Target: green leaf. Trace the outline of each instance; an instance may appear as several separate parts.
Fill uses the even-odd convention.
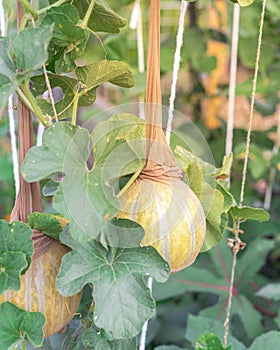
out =
[[[237,221],[238,220],[244,221],[249,220],[255,220],[259,222],[263,222],[268,221],[270,217],[269,213],[265,210],[261,208],[256,208],[245,206],[241,207],[235,206],[231,208],[229,212],[233,218],[233,219]]]
[[[21,81],[17,79],[11,81],[10,78],[0,73],[0,116],[1,116],[7,104],[9,96],[14,92],[15,92],[19,85],[20,85]]]
[[[198,350],[204,350],[202,349],[211,350],[224,350],[224,348],[218,336],[212,333],[208,333],[201,335],[197,340],[195,345],[195,349]],[[232,346],[230,346],[225,349],[232,350],[233,350]]]
[[[72,115],[72,111],[75,95],[78,91],[78,80],[70,77],[52,73],[48,73],[49,80],[53,90],[55,88],[60,88],[63,95],[55,104],[56,111],[59,119],[65,119]],[[47,88],[45,80],[44,75],[39,75],[31,78],[32,84],[32,92],[36,98],[41,109],[48,115],[53,116],[53,108],[50,100],[42,97],[42,96],[47,90]],[[79,101],[79,106],[88,106],[92,104],[95,100],[95,96],[90,95],[81,97]]]
[[[59,119],[64,119],[69,117],[72,113],[73,103],[76,96],[80,91],[80,96],[78,106],[89,106],[93,104],[96,98],[96,90],[99,85],[106,82],[125,87],[132,87],[135,82],[129,67],[126,63],[119,61],[114,61],[102,60],[87,66],[77,68],[76,71],[77,79],[62,75],[49,73],[48,75],[52,88],[61,88],[63,95],[55,104],[56,109]],[[35,96],[40,106],[45,113],[52,116],[53,112],[51,101],[41,97],[47,89],[45,81],[44,75],[40,75],[32,78],[32,92]],[[80,89],[79,81],[81,81],[83,85],[82,89]],[[83,89],[84,93],[82,95],[81,93]]]
[[[0,350],[7,350],[11,349],[21,342],[25,337],[30,341],[33,345],[38,347],[42,345],[44,339],[43,328],[45,323],[45,319],[44,315],[38,312],[27,312],[24,310],[19,308],[13,304],[8,302],[5,302],[0,305]]]
[[[4,293],[5,291],[10,289],[19,290],[20,288],[20,275],[27,266],[26,256],[24,253],[16,252],[5,252],[0,255],[0,295]]]
[[[261,267],[265,265],[268,253],[272,250],[275,244],[274,240],[265,239],[260,237],[256,237],[248,246],[248,251],[246,248],[246,254],[243,254],[240,258],[236,268],[236,272],[237,280],[241,279],[241,278],[247,281],[251,279],[254,280],[255,276],[261,268]]]
[[[202,316],[195,316],[191,314],[188,317],[187,327],[185,337],[194,344],[198,338],[202,335],[206,333],[215,333],[218,337],[222,338],[224,334],[224,329],[223,322],[214,318],[210,318]],[[229,334],[228,340],[233,346],[234,350],[246,350],[245,346],[236,339]]]
[[[38,212],[34,212],[28,215],[28,223],[31,228],[42,232],[48,236],[53,238],[57,240],[59,240],[60,233],[62,232],[63,228],[60,221],[59,222],[58,217],[52,214]]]
[[[88,24],[88,28],[95,32],[119,33],[121,28],[125,26],[127,22],[125,19],[112,10],[104,0],[95,0],[94,7],[89,19]],[[77,7],[81,18],[85,16],[91,1],[87,0],[84,1],[74,0],[73,5]]]
[[[136,338],[133,338],[121,340],[113,340],[111,341],[106,338],[106,336],[103,331],[96,328],[90,328],[85,331],[82,338],[84,344],[88,350],[137,350]]]
[[[259,290],[256,294],[258,296],[266,298],[273,300],[278,301],[280,300],[280,283],[271,283],[267,285]]]
[[[16,221],[10,224],[5,220],[0,220],[0,255],[7,252],[23,253],[25,255],[28,268],[31,262],[31,257],[33,253],[33,246],[31,237],[32,235],[32,231],[29,226],[21,222]]]
[[[10,79],[15,77],[16,73],[16,68],[15,70],[14,64],[10,56],[10,39],[6,37],[0,37],[0,74],[9,77]]]
[[[26,74],[41,68],[43,64],[47,61],[48,57],[48,51],[47,51],[49,43],[52,37],[53,25],[46,25],[38,28],[34,28],[30,27],[26,28],[20,32],[15,38],[13,42],[13,51],[15,55],[16,63],[17,68],[21,69]]]
[[[95,240],[87,242],[80,242],[74,241],[68,233],[66,228],[61,235],[61,239],[63,243],[72,248],[72,251],[63,257],[60,273],[57,277],[57,288],[62,295],[73,295],[80,291],[87,282],[93,284],[93,297],[95,301],[94,318],[94,322],[96,326],[104,329],[107,336],[117,339],[122,339],[136,336],[140,332],[145,321],[152,317],[155,309],[155,303],[151,296],[150,291],[145,282],[144,277],[148,275],[152,277],[159,282],[165,282],[169,275],[169,269],[168,264],[164,261],[153,247],[119,248],[106,250],[102,245]],[[140,245],[141,238],[138,233],[134,234],[134,229],[130,232],[124,232],[126,240],[135,245]]]
[[[10,56],[10,39],[6,37],[0,37],[0,116],[1,116],[7,104],[8,99],[11,94],[15,91],[22,81],[22,77],[17,76],[16,67],[15,69],[14,64]]]
[[[279,348],[280,344],[280,333],[276,331],[272,331],[265,333],[256,338],[248,349],[249,350],[258,350],[271,349],[275,350]]]
[[[203,247],[201,251],[206,251],[213,247],[221,240],[223,232],[226,226],[228,218],[227,212],[229,207],[229,197],[226,190],[222,188],[220,183],[216,181],[216,177],[220,177],[218,170],[210,164],[203,161],[195,156],[190,152],[180,146],[176,146],[175,153],[184,172],[185,172],[185,176],[184,180],[194,192],[200,201],[206,216],[206,236]],[[224,173],[228,170],[220,170],[220,174]],[[227,165],[225,163],[221,169]]]
[[[127,63],[121,61],[113,60],[102,60],[83,67],[78,67],[75,72],[79,80],[84,84],[84,88],[88,91],[95,89],[101,84],[105,82],[109,82],[116,85],[128,88],[135,86],[135,80],[129,67]]]
[[[48,180],[42,188],[42,192],[43,196],[47,197],[54,196],[55,192],[56,192],[59,185],[59,182],[52,180]]]
[[[144,123],[140,122],[140,119],[132,115],[119,115],[106,122],[93,132],[93,148],[98,160],[92,170],[88,170],[87,161],[89,157],[89,150],[90,136],[87,130],[73,125],[67,122],[57,123],[44,132],[43,139],[43,147],[33,147],[28,153],[22,165],[22,173],[26,180],[30,182],[48,178],[57,173],[65,174],[55,194],[53,204],[55,209],[70,221],[71,233],[78,240],[96,238],[106,223],[108,219],[113,218],[119,209],[119,202],[115,196],[114,189],[116,190],[116,181],[119,177],[141,171],[143,164],[143,158],[139,159],[139,142],[143,146],[143,142],[145,130]],[[106,150],[111,148],[111,142],[116,142],[116,147],[110,152]],[[124,131],[117,125],[128,125]],[[145,153],[145,148],[143,147],[141,153]],[[103,143],[107,139],[111,141]]]
[[[72,4],[65,4],[60,6],[49,9],[42,21],[41,26],[53,24],[54,23],[53,37],[50,43],[49,49],[50,57],[48,64],[49,69],[58,73],[74,71],[76,67],[75,60],[81,56],[85,50],[89,35],[88,31],[78,26],[80,20],[78,11]]]
[[[214,293],[218,295],[225,296],[227,295],[228,287],[227,282],[222,278],[218,277],[213,273],[205,269],[200,268],[192,266],[188,267],[188,268],[171,275],[167,282],[163,284],[159,284],[155,282],[153,285],[153,295],[157,301],[161,301],[169,298],[178,296],[183,294],[188,291],[191,292],[209,292]]]

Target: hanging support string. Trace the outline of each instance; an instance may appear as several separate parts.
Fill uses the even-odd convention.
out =
[[[230,70],[229,96],[228,105],[228,115],[227,126],[226,147],[226,151],[225,149],[226,157],[230,155],[232,151],[233,138],[234,120],[234,110],[235,100],[236,82],[237,68],[238,46],[239,29],[240,7],[237,3],[234,6],[233,18],[232,37],[231,49]]]
[[[265,14],[266,0],[262,0],[262,10],[260,22],[257,49],[255,67],[253,83],[251,99],[250,114],[249,123],[246,142],[246,147],[244,163],[243,168],[242,180],[239,205],[240,207],[243,205],[247,170],[249,155],[252,129],[252,125],[254,114],[254,109],[256,93],[257,81],[258,75],[262,41],[264,20]],[[227,345],[231,308],[233,294],[233,290],[235,274],[235,268],[237,260],[237,255],[238,251],[246,246],[239,238],[240,221],[238,221],[235,228],[234,233],[234,243],[231,239],[229,242],[233,249],[233,259],[231,275],[228,300],[225,323],[224,324],[225,329],[224,336],[224,347],[228,346]]]
[[[19,171],[18,156],[16,140],[15,121],[15,119],[13,107],[13,96],[11,95],[8,100],[8,109],[9,127],[10,139],[12,155],[13,172],[15,187],[16,197],[19,191]],[[0,35],[5,37],[6,33],[6,21],[3,0],[0,0]]]
[[[189,4],[189,2],[182,0],[181,4],[179,22],[178,30],[176,40],[176,48],[174,56],[173,71],[172,84],[171,89],[171,93],[169,101],[168,119],[167,123],[166,134],[166,139],[168,144],[170,144],[170,139],[174,114],[174,105],[176,94],[176,86],[178,78],[178,74],[180,66],[181,54],[181,49],[183,44],[184,22],[185,17]]]
[[[269,176],[269,181],[268,186],[266,190],[264,202],[264,209],[269,210],[271,206],[272,193],[273,185],[275,180],[276,174],[276,169],[275,167],[271,167],[270,169]],[[276,135],[276,139],[272,152],[272,157],[277,155],[279,151],[280,143],[280,107],[278,107],[278,118]]]

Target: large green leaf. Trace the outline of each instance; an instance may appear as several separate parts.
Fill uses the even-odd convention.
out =
[[[122,17],[112,10],[104,0],[95,0],[94,7],[89,19],[88,23],[88,27],[95,32],[103,32],[116,33],[120,32],[120,28],[124,27],[127,21]],[[85,16],[91,1],[89,0],[82,1],[74,0],[73,3],[77,8],[82,19]]]
[[[76,67],[75,60],[83,54],[89,37],[89,31],[78,26],[80,18],[76,7],[70,4],[65,4],[60,6],[49,9],[44,17],[42,21],[41,26],[53,24],[54,23],[53,37],[50,43],[49,49],[50,57],[48,63],[50,71],[56,71],[57,73],[74,71]]]
[[[249,350],[260,350],[269,349],[274,350],[279,349],[280,345],[280,333],[276,331],[271,331],[264,334],[263,334],[256,338],[248,349]]]
[[[87,350],[135,350],[137,349],[136,338],[125,339],[123,340],[113,340],[111,341],[107,339],[103,331],[96,328],[90,328],[85,331],[82,338]]]
[[[33,345],[38,347],[42,345],[44,339],[43,328],[45,323],[45,319],[44,315],[38,312],[27,312],[24,310],[19,308],[13,304],[8,302],[5,302],[0,305],[0,350],[9,350],[13,348],[18,344],[26,337]]]
[[[31,182],[50,177],[57,172],[65,174],[55,194],[53,203],[56,210],[70,221],[71,232],[77,240],[91,239],[97,237],[107,220],[113,217],[119,209],[119,203],[110,184],[116,178],[140,171],[144,164],[143,157],[139,159],[139,142],[143,144],[145,131],[144,124],[140,119],[132,115],[120,115],[104,122],[104,127],[100,126],[99,131],[93,131],[93,141],[94,157],[96,153],[98,161],[90,171],[87,166],[87,161],[89,157],[89,145],[91,138],[87,130],[73,125],[67,122],[60,122],[49,128],[43,135],[43,147],[33,147],[28,153],[22,167],[22,172],[26,180]],[[111,147],[111,142],[105,143],[101,140],[113,140],[114,138],[118,140],[115,147],[111,152],[107,152],[107,147]],[[127,125],[125,130],[117,127],[118,123],[123,126]],[[142,147],[142,155],[146,149]],[[117,128],[119,133],[114,133]],[[115,189],[116,180],[113,184]]]
[[[95,301],[94,320],[96,326],[105,329],[106,335],[118,339],[122,339],[136,336],[140,332],[145,321],[152,317],[155,309],[155,303],[143,277],[149,275],[159,282],[165,282],[170,274],[168,264],[164,261],[153,247],[139,247],[143,234],[143,230],[139,225],[140,235],[133,222],[133,230],[129,231],[119,231],[119,239],[122,240],[121,246],[132,246],[136,248],[111,248],[107,250],[95,240],[86,242],[78,242],[73,240],[65,228],[61,236],[62,242],[73,249],[63,257],[60,273],[57,277],[57,288],[62,295],[73,295],[80,291],[86,283],[91,283],[93,287],[93,297]]]
[[[18,33],[13,42],[13,51],[15,55],[16,64],[17,68],[21,69],[26,74],[41,68],[43,64],[47,61],[48,57],[48,46],[50,41],[52,37],[52,33],[53,25],[45,25],[38,28],[28,27]]]

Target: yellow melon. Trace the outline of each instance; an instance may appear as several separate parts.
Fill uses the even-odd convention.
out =
[[[121,203],[121,209],[117,216],[120,218],[126,218],[137,222],[144,228],[145,234],[141,244],[144,246],[152,245],[170,265],[171,271],[176,272],[192,264],[201,249],[205,238],[206,230],[205,216],[201,205],[198,199],[192,190],[183,182],[179,180],[172,180],[168,183],[164,183],[148,179],[137,179],[123,194],[120,199]]]

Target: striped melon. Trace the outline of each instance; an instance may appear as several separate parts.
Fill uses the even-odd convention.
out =
[[[145,246],[151,245],[157,249],[157,250],[169,264],[172,272],[178,271],[193,263],[199,252],[203,244],[206,232],[205,216],[201,205],[198,199],[192,190],[183,182],[176,179],[172,180],[168,183],[159,182],[151,179],[138,179],[121,195],[121,209],[117,216],[120,218],[126,218],[137,222],[144,228],[145,234],[141,243]]]
[[[69,252],[69,248],[54,240],[53,242],[44,253],[32,259],[32,262],[26,274],[21,276],[21,287],[19,291],[9,290],[0,296],[0,304],[5,301],[10,301],[19,307],[28,311],[39,311],[45,315],[46,321],[44,329],[44,334],[45,338],[63,329],[66,325],[73,317],[77,311],[81,297],[81,293],[71,297],[64,297],[60,295],[56,289],[56,277],[59,271],[62,257],[65,253]]]

